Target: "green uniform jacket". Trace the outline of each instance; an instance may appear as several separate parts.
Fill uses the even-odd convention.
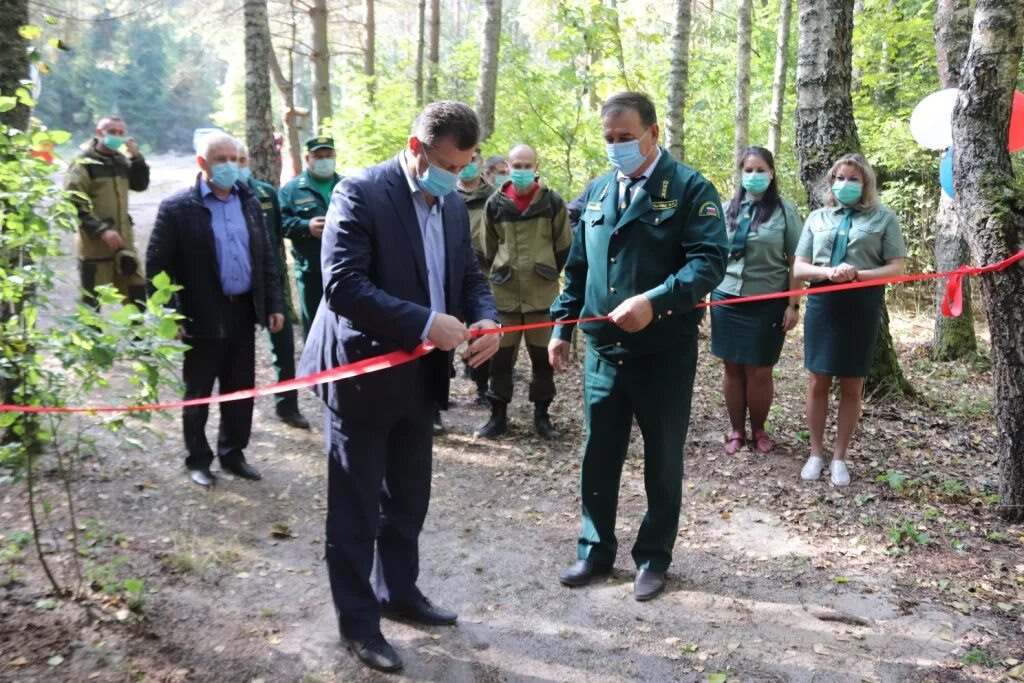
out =
[[[290,290],[289,280],[286,269],[286,259],[284,249],[284,236],[282,226],[278,190],[273,185],[250,177],[247,185],[259,201],[270,244],[275,256],[275,260],[288,316],[294,322],[296,318]]]
[[[554,321],[608,314],[631,295],[644,294],[651,300],[655,319],[642,331],[630,334],[605,320],[580,325],[596,352],[612,362],[657,353],[693,340],[692,332],[702,313],[694,307],[723,279],[728,255],[726,233],[718,192],[700,173],[674,160],[664,148],[650,178],[635,194],[623,216],[616,221],[618,189],[615,171],[607,174],[592,184],[566,266],[564,291],[550,308]],[[555,327],[554,336],[565,341],[571,339],[571,325]]]
[[[133,223],[128,211],[128,191],[145,191],[149,184],[149,168],[141,154],[130,160],[121,153],[111,155],[101,154],[96,148],[97,140],[93,139],[81,147],[81,152],[69,167],[65,180],[65,189],[78,192],[84,195],[71,198],[78,211],[79,229],[76,239],[76,253],[78,258],[85,261],[112,260],[115,254],[99,236],[107,229],[117,230],[128,249],[134,251]]]
[[[471,238],[472,245],[484,274],[488,273],[484,265],[483,235],[485,222],[484,207],[488,199],[495,191],[494,187],[481,179],[481,183],[476,189],[467,192],[459,188],[458,192],[466,204],[469,213]]]
[[[279,192],[279,198],[283,235],[291,241],[293,258],[298,272],[320,271],[320,254],[321,240],[312,236],[309,231],[310,219],[327,215],[328,204],[319,191],[306,170],[283,186]],[[336,174],[332,183],[332,189],[342,177]]]
[[[521,212],[514,200],[501,191],[495,192],[487,201],[485,207],[485,228],[483,238],[484,263],[490,273],[489,277],[498,310],[507,313],[529,313],[548,310],[559,293],[559,275],[565,263],[572,240],[565,201],[553,190],[538,182],[538,187],[525,211]]]

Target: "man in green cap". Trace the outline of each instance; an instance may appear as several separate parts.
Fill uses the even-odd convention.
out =
[[[255,178],[251,171],[247,149],[244,145],[239,148],[238,157],[240,182],[248,187],[259,201],[270,245],[275,257],[276,270],[285,305],[284,321],[281,329],[276,332],[269,332],[272,360],[278,382],[295,378],[295,346],[293,326],[295,315],[287,275],[278,191],[273,185]],[[276,413],[283,423],[298,429],[310,429],[310,423],[299,411],[297,390],[274,394]]]
[[[336,157],[333,137],[319,136],[306,141],[306,170],[282,187],[279,193],[283,232],[291,242],[291,251],[295,265],[296,280],[300,304],[300,315],[303,328],[303,339],[307,336],[314,316],[323,294],[320,260],[321,237],[332,191],[341,177],[335,172]]]
[[[602,106],[601,117],[608,158],[614,169],[591,184],[565,269],[563,292],[550,308],[554,321],[604,315],[610,319],[580,324],[586,340],[584,392],[586,434],[581,471],[582,530],[578,538],[578,561],[558,576],[565,586],[582,586],[611,571],[617,551],[615,524],[620,479],[635,416],[644,440],[644,475],[648,506],[631,553],[638,569],[633,594],[638,601],[653,599],[664,589],[679,521],[684,445],[688,426],[697,356],[697,326],[703,310],[694,307],[723,280],[728,253],[726,232],[719,197],[714,185],[694,170],[676,161],[658,144],[659,128],[653,103],[644,94],[627,92],[612,96]],[[563,371],[568,364],[572,325],[556,326],[548,350],[555,371]]]

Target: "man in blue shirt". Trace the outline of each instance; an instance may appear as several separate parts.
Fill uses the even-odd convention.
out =
[[[255,386],[255,324],[265,325],[272,333],[280,330],[285,319],[283,298],[258,199],[238,179],[238,140],[218,131],[200,140],[196,158],[201,171],[194,186],[172,195],[161,203],[147,250],[146,273],[151,277],[165,271],[174,283],[183,286],[171,303],[183,316],[181,336],[190,347],[184,358],[185,399],[209,397],[216,381],[222,394]],[[244,457],[251,430],[253,399],[222,403],[217,453],[222,469],[246,479],[259,480],[261,475]],[[193,483],[210,488],[217,480],[210,470],[214,455],[205,435],[208,405],[183,408],[183,431],[188,454],[185,463]]]

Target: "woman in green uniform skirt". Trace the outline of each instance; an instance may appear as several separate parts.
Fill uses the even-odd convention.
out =
[[[833,377],[841,379],[836,443],[829,469],[833,485],[848,485],[850,477],[846,462],[847,449],[860,418],[863,383],[873,361],[884,299],[884,285],[809,296],[806,308],[804,339],[805,367],[811,372],[806,401],[811,451],[801,475],[804,480],[819,479],[824,467],[823,438]],[[811,214],[806,221],[796,252],[795,274],[798,279],[809,281],[812,288],[833,284],[889,278],[903,274],[906,250],[897,218],[891,210],[879,204],[875,174],[866,159],[859,153],[843,156],[834,165],[825,179],[829,190],[823,200],[824,206]]]
[[[802,225],[794,204],[779,197],[773,155],[768,149],[754,146],[746,150],[740,163],[741,181],[729,203],[724,207],[730,252],[725,278],[712,295],[712,302],[801,288],[800,282],[792,277],[792,264]],[[792,297],[733,305],[723,304],[711,306],[712,353],[724,362],[723,390],[732,431],[725,439],[725,454],[734,455],[748,441],[745,430],[748,412],[751,428],[751,446],[760,454],[772,452],[775,444],[764,429],[774,394],[772,370],[779,358],[786,334],[799,320],[799,298]]]

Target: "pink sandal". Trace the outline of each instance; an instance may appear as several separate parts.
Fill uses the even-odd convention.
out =
[[[725,454],[730,455],[735,455],[744,445],[746,440],[746,436],[743,432],[733,431],[727,438],[725,442],[724,449]]]
[[[772,452],[775,446],[774,442],[768,434],[763,430],[758,430],[753,432],[752,439],[754,443],[756,452],[763,454],[768,454]]]

